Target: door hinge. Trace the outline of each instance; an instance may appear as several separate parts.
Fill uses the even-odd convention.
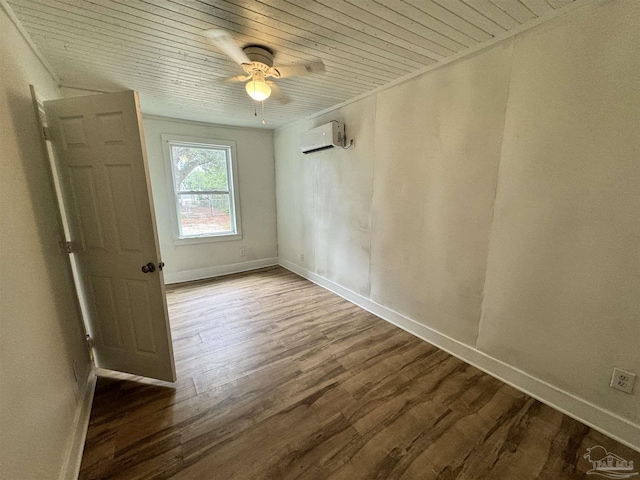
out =
[[[73,246],[72,242],[68,241],[64,242],[63,243],[63,247],[67,254],[75,253],[73,251]]]
[[[43,126],[42,128],[43,134],[45,141],[51,141],[51,137],[49,128],[47,126]]]
[[[86,333],[86,339],[87,343],[90,348],[93,348],[94,344],[93,340],[88,333],[87,335]]]

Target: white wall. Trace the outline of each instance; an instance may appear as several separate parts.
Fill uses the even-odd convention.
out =
[[[273,133],[269,130],[229,127],[157,117],[144,116],[143,121],[162,259],[166,265],[164,272],[166,283],[186,281],[255,268],[277,263],[275,181],[273,147]],[[176,245],[170,215],[173,196],[167,177],[161,139],[161,134],[173,134],[222,140],[233,140],[236,144],[242,227],[242,240]],[[246,252],[241,257],[241,247]]]
[[[59,250],[57,242],[63,230],[58,219],[55,195],[49,180],[48,165],[42,153],[35,115],[30,96],[29,83],[33,84],[42,99],[58,98],[58,93],[55,83],[1,8],[0,10],[0,344],[0,479],[57,479],[68,458],[75,431],[77,416],[88,373],[89,363],[66,255]],[[75,361],[81,384],[76,383],[73,372]]]
[[[614,365],[640,374],[640,2],[618,1],[589,10],[573,19],[562,19],[519,36],[515,48],[490,247],[484,305],[478,348],[640,425],[640,383],[632,396],[607,387]]]
[[[509,87],[509,66],[512,54],[512,42],[506,42],[485,53],[429,75],[425,75],[383,92],[378,97],[375,130],[375,174],[372,210],[375,232],[371,256],[371,299],[430,326],[467,344],[474,345],[476,340],[498,167],[504,124],[505,104]],[[435,93],[418,96],[408,104],[415,91]]]
[[[640,374],[640,215],[640,107],[639,2],[630,0],[595,3],[520,34],[479,53],[323,115],[275,131],[279,255],[281,263],[330,288],[606,432],[640,449],[640,385],[631,396],[608,387],[614,365]],[[298,153],[298,137],[303,131],[332,119],[345,121],[348,136],[355,136],[356,149],[327,151],[305,156]]]

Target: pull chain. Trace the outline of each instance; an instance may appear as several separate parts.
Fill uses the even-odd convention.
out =
[[[266,125],[264,110],[264,101],[260,102],[262,103],[262,116],[263,118],[261,123],[263,124],[261,125]]]

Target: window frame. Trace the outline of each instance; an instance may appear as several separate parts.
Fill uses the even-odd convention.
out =
[[[170,134],[161,134],[163,148],[167,188],[170,199],[171,219],[174,241],[174,245],[180,245],[237,240],[242,239],[242,225],[240,211],[236,146],[235,141]],[[175,174],[171,149],[172,145],[209,148],[221,148],[227,150],[227,169],[231,226],[236,228],[229,232],[211,233],[199,235],[185,236],[181,235],[181,225],[179,215],[179,194],[175,186]],[[207,190],[204,194],[211,193]]]

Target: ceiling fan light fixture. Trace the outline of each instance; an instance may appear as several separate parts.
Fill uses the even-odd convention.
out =
[[[253,99],[257,101],[262,101],[267,99],[271,94],[271,89],[269,85],[263,80],[257,79],[253,79],[246,84],[246,90],[249,96]]]

